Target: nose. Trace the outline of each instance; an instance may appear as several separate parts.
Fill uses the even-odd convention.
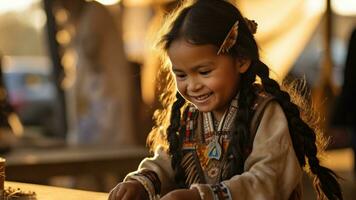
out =
[[[191,78],[188,83],[187,90],[191,92],[195,92],[200,90],[203,86],[203,85],[199,80],[195,78]]]

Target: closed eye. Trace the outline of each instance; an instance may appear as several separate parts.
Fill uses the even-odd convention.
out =
[[[182,73],[178,73],[176,72],[174,73],[176,77],[182,79],[186,77],[186,74]]]
[[[205,71],[200,71],[199,74],[203,75],[207,75],[213,70],[209,70]]]

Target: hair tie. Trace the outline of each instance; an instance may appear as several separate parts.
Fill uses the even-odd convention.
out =
[[[257,28],[258,24],[253,20],[247,19],[249,18],[244,17],[245,22],[248,27],[248,29],[252,32],[250,33],[255,34],[257,32]]]

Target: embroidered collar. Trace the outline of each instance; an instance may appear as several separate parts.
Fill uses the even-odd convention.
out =
[[[223,151],[222,147],[223,143],[221,140],[223,132],[227,132],[232,130],[233,126],[233,122],[237,112],[237,106],[238,108],[237,100],[238,94],[231,102],[229,107],[225,112],[220,122],[217,130],[214,130],[214,123],[213,119],[212,112],[203,113],[203,119],[204,129],[203,133],[205,139],[209,134],[213,136],[212,137],[209,142],[207,147],[206,156],[210,159],[214,159],[218,160],[222,157]],[[224,136],[227,137],[227,135]]]
[[[238,95],[239,97],[238,93],[235,98],[231,101],[229,108],[226,110],[219,123],[218,129],[216,130],[215,131],[214,124],[213,116],[212,112],[209,112],[203,113],[204,133],[205,134],[212,133],[216,131],[218,132],[225,131],[231,131],[235,117],[236,117],[238,106]]]

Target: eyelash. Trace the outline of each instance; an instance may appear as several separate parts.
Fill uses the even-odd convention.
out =
[[[179,78],[183,78],[187,76],[184,74],[175,74],[175,76]]]
[[[213,70],[209,70],[200,72],[198,72],[202,75],[207,75]]]
[[[179,74],[175,73],[175,76],[178,78],[182,79],[186,77],[188,75],[184,74]],[[198,73],[204,76],[209,74],[212,70],[208,70],[206,71],[202,71]]]

